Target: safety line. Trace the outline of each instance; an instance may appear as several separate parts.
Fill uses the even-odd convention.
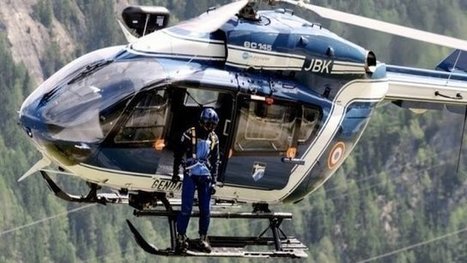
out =
[[[393,255],[421,246],[446,238],[451,236],[461,234],[459,233],[465,232],[467,231],[467,227],[462,229],[452,232],[446,234],[432,239],[421,242],[401,248],[381,255],[375,256],[365,260],[357,262],[359,263],[363,263],[372,261],[386,257]]]
[[[84,206],[69,210],[66,211],[55,215],[53,216],[48,217],[20,226],[7,230],[0,232],[0,236],[13,232],[38,224],[46,222],[46,221],[72,213],[76,212],[83,209],[93,206],[97,205],[95,204],[89,204]]]

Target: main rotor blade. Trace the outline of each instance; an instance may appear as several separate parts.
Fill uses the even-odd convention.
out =
[[[433,33],[398,25],[385,22],[339,11],[310,4],[306,4],[301,1],[281,0],[279,1],[302,7],[315,13],[324,18],[345,23],[350,24],[383,32],[404,37],[438,45],[456,49],[467,50],[467,41],[455,38]]]
[[[213,32],[220,28],[224,24],[232,17],[236,15],[249,1],[247,0],[240,0],[242,1],[237,1],[212,10],[208,11],[200,16],[184,22],[174,26],[175,27],[180,27],[192,31],[200,33],[208,33]]]

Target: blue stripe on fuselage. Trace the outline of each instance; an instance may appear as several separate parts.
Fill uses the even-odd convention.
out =
[[[299,185],[294,191],[283,200],[285,202],[289,202],[299,200],[320,186],[331,174],[335,172],[335,169],[329,169],[327,164],[333,147],[339,142],[345,143],[345,150],[343,160],[348,156],[359,139],[363,132],[377,103],[374,101],[366,101],[361,98],[350,103],[346,110],[345,115],[339,129],[336,130],[332,140],[330,142],[322,151],[319,159]],[[310,145],[305,145],[300,148],[308,147]]]

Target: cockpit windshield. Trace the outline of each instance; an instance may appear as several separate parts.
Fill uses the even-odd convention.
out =
[[[23,105],[28,105],[39,98],[45,94],[52,92],[61,82],[65,81],[75,74],[87,66],[96,62],[96,61],[109,60],[113,59],[116,55],[120,53],[125,48],[122,46],[115,46],[112,47],[101,49],[87,54],[71,62],[55,73],[49,78],[45,81],[27,98]]]
[[[44,120],[49,126],[49,136],[56,140],[88,142],[96,142],[102,140],[111,129],[122,112],[128,101],[135,93],[135,91],[147,85],[154,80],[159,79],[163,71],[159,63],[152,59],[132,59],[128,60],[106,62],[105,65],[99,64],[99,68],[95,68],[75,71],[68,79],[44,95],[39,104],[44,104],[44,109],[42,113]]]

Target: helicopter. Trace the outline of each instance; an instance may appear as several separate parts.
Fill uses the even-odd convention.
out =
[[[169,27],[170,12],[165,7],[143,6],[129,6],[122,11],[122,20],[118,21],[129,44],[96,50],[69,63],[40,85],[24,102],[19,112],[19,123],[43,157],[18,179],[19,182],[39,171],[57,197],[71,202],[110,204],[124,203],[134,207],[136,216],[167,217],[171,239],[169,249],[160,249],[147,242],[131,222],[127,221],[138,245],[151,254],[167,256],[242,257],[307,257],[306,248],[298,239],[286,235],[281,228],[282,221],[292,219],[291,213],[273,212],[268,207],[272,204],[297,203],[324,184],[343,163],[359,140],[377,106],[386,101],[414,111],[443,108],[465,114],[461,108],[467,103],[467,41],[430,33],[362,17],[298,1],[267,1],[271,5],[282,3],[310,10],[322,17],[456,49],[433,70],[387,65],[377,60],[375,53],[342,38],[317,24],[298,17],[290,9],[256,10],[255,1],[241,0],[216,8],[211,8],[198,17]],[[174,147],[184,131],[196,122],[202,108],[214,108],[220,118],[216,132],[219,138],[220,162],[217,193],[213,196],[213,218],[267,219],[270,223],[267,229],[258,235],[245,237],[227,236],[209,236],[214,251],[207,253],[190,250],[182,254],[175,252],[176,221],[182,185],[172,181]],[[85,181],[91,190],[85,196],[66,193],[55,182],[49,174],[73,176]],[[232,212],[223,209],[248,204],[253,206],[253,212]],[[267,246],[267,250],[249,250],[248,246]],[[102,187],[113,190],[108,193],[99,192]],[[268,230],[273,236],[265,236]]]

